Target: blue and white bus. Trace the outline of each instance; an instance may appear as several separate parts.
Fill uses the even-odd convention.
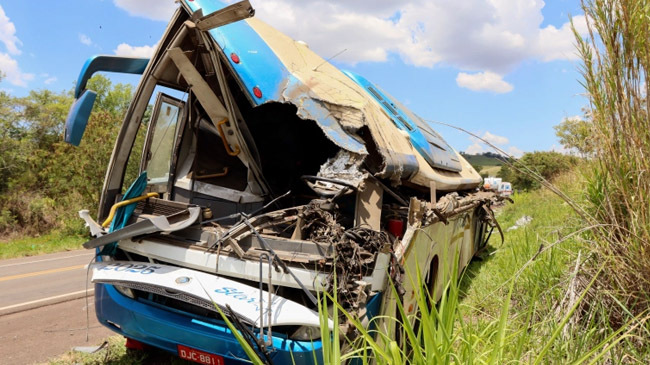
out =
[[[340,304],[364,324],[377,315],[395,316],[395,301],[402,301],[407,312],[413,312],[416,288],[406,277],[424,277],[429,291],[440,294],[449,279],[452,266],[464,268],[484,242],[490,223],[489,205],[495,194],[476,191],[482,178],[429,124],[364,77],[337,69],[307,47],[256,19],[248,1],[228,5],[216,0],[182,0],[150,60],[96,55],[82,69],[66,125],[66,142],[80,144],[96,94],[85,86],[93,73],[101,71],[133,73],[142,75],[114,146],[95,219],[86,211],[80,212],[94,237],[83,246],[97,250],[97,262],[92,266],[97,316],[101,324],[128,338],[129,347],[141,344],[163,349],[186,359],[205,364],[244,363],[247,357],[219,310],[268,362],[309,364],[322,362],[321,327],[346,322],[319,319],[317,298],[325,291],[337,297]],[[137,181],[124,181],[127,164],[137,164],[141,173]],[[139,132],[146,133],[142,150],[134,150]],[[393,292],[388,285],[400,282],[403,290]]]

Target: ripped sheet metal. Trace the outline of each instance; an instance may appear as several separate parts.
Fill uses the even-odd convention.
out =
[[[330,124],[323,124],[321,119],[312,118],[326,115],[332,119],[353,139],[357,140],[357,132],[362,128],[367,128],[384,162],[380,176],[396,180],[409,178],[421,168],[414,156],[415,151],[412,146],[407,135],[399,130],[376,102],[350,78],[311,50],[302,42],[297,42],[257,19],[250,19],[247,23],[254,29],[273,51],[291,74],[283,88],[281,101],[296,104],[300,117],[317,120],[326,135],[341,147],[351,152],[366,154],[368,150],[349,149],[350,144],[342,145],[332,138]]]
[[[211,36],[223,51],[231,67],[238,76],[250,100],[256,105],[274,101],[297,105],[299,117],[315,121],[330,140],[342,149],[364,156],[369,153],[368,142],[361,139],[357,132],[366,127],[372,139],[373,147],[379,154],[382,162],[377,176],[390,179],[396,183],[406,179],[418,184],[429,187],[429,180],[441,180],[438,188],[451,190],[479,185],[481,178],[461,156],[456,154],[462,165],[462,170],[454,175],[459,180],[439,175],[437,170],[432,167],[412,145],[408,133],[398,128],[383,108],[361,87],[345,74],[315,53],[303,42],[297,42],[258,19],[253,18],[210,30]],[[192,11],[203,10],[204,16],[227,5],[217,0],[183,0],[184,6]]]

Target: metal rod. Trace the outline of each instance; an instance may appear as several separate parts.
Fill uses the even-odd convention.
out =
[[[272,248],[253,226],[252,226],[247,218],[243,214],[242,216],[243,222],[251,229],[253,233],[260,241],[266,251],[270,252],[273,257],[273,261],[279,264],[285,273],[289,273],[296,282],[305,293],[312,303],[316,306],[318,305],[318,301],[314,296],[303,284],[298,278],[282,260],[278,256]]]
[[[262,351],[266,351],[266,347],[264,337],[264,316],[263,307],[264,309],[263,302],[263,257],[267,255],[267,261],[269,258],[267,254],[262,254],[259,258],[259,306],[260,316],[259,320],[260,322],[259,345],[262,349]]]
[[[268,203],[262,207],[254,211],[247,216],[252,217],[269,207],[271,205],[275,203],[279,200],[291,194],[291,190],[290,190],[285,193],[273,199]]]
[[[272,333],[272,295],[273,291],[272,280],[272,274],[273,270],[271,269],[272,265],[272,257],[268,254],[264,253],[260,255],[260,284],[262,281],[262,258],[265,257],[268,262],[268,282],[267,286],[268,296],[268,304],[267,313],[268,317],[267,324],[268,322],[267,340],[266,345],[273,348]],[[262,311],[260,315],[261,317],[265,314]],[[260,293],[260,297],[263,295]],[[260,306],[261,311],[262,306]],[[262,303],[262,300],[259,301]]]
[[[401,197],[377,178],[371,174],[370,175],[384,190],[386,192],[399,202],[401,204],[404,206],[409,206],[409,203]]]

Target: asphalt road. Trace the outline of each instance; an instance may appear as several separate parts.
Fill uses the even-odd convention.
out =
[[[89,346],[101,343],[103,339],[114,333],[98,324],[95,317],[92,284],[86,285],[86,265],[91,262],[94,252],[89,250],[80,250],[18,259],[0,260],[0,364],[25,364],[42,363],[53,357],[59,356],[77,346]],[[90,297],[86,299],[86,288]]]

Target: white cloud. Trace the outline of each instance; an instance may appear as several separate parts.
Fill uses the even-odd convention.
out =
[[[507,151],[508,154],[516,158],[520,158],[525,153],[522,150],[514,146],[510,146]]]
[[[537,57],[546,62],[556,60],[575,60],[579,58],[577,51],[574,46],[575,42],[572,30],[569,23],[565,23],[560,29],[550,25],[541,30],[536,41],[536,47]],[[585,35],[588,31],[586,23],[586,17],[583,15],[573,17],[574,26],[580,34]]]
[[[459,1],[431,0],[412,0],[408,2],[381,0],[368,7],[366,3],[358,1],[334,2],[323,0],[254,0],[253,5],[257,10],[256,15],[294,38],[306,41],[313,49],[324,57],[328,57],[343,49],[349,50],[336,59],[352,63],[366,61],[384,61],[388,53],[398,53],[404,61],[413,65],[429,67],[442,63],[464,70],[489,71],[498,74],[505,74],[526,59],[537,59],[543,61],[575,58],[572,33],[568,22],[558,28],[551,26],[541,27],[543,20],[542,11],[544,0],[515,1],[507,0],[473,0]],[[585,33],[584,16],[578,16],[573,18],[579,32]]]
[[[138,16],[153,20],[168,21],[178,6],[174,0],[113,0],[114,4],[118,7],[123,9],[133,16]]]
[[[405,2],[390,0],[376,0],[371,8],[363,1],[332,2],[325,0],[252,0],[257,16],[295,39],[305,41],[325,59],[347,48],[336,60],[353,64],[365,61],[384,62],[390,52],[397,54],[406,62],[418,66],[430,67],[442,63],[467,71],[486,71],[503,75],[526,59],[534,59],[545,61],[575,59],[574,38],[568,21],[558,28],[551,25],[542,28],[544,1],[480,0],[451,1],[441,0],[412,0]],[[113,0],[115,5],[133,15],[155,20],[167,21],[178,6],[173,0]],[[580,34],[586,34],[586,23],[583,15],[572,17]]]
[[[33,79],[35,75],[30,73],[24,73],[21,71],[17,61],[10,55],[19,55],[23,52],[17,47],[23,43],[15,36],[16,30],[15,26],[6,15],[1,5],[0,7],[0,40],[4,45],[8,53],[0,52],[0,73],[2,81],[6,81],[16,86],[25,87],[27,86],[27,82]]]
[[[336,60],[352,64],[365,61],[382,62],[392,53],[399,55],[406,63],[429,68],[441,63],[465,71],[458,74],[457,85],[476,91],[490,91],[498,93],[506,93],[513,90],[513,86],[501,77],[526,60],[534,59],[545,62],[576,59],[573,34],[568,21],[558,28],[551,25],[542,27],[544,1],[478,0],[453,1],[437,0],[413,0],[406,2],[382,0],[370,7],[361,1],[331,2],[323,0],[253,0],[257,16],[294,38],[305,41],[325,59],[347,48]],[[581,34],[586,34],[585,17],[581,15],[573,18],[576,27]]]
[[[582,121],[584,119],[583,117],[579,115],[574,115],[576,116],[571,116],[563,118],[563,122],[566,121]]]
[[[468,154],[477,154],[481,153],[486,152],[484,149],[482,145],[477,142],[467,147],[465,151]]]
[[[568,21],[559,27],[551,25],[542,27],[544,0],[513,1],[509,0],[469,0],[459,1],[437,0],[410,0],[406,2],[390,0],[376,0],[371,6],[360,0],[332,2],[325,0],[252,0],[257,16],[295,39],[307,42],[311,48],[326,59],[347,48],[347,51],[336,57],[337,61],[353,64],[360,62],[384,62],[391,53],[399,56],[408,64],[425,67],[431,67],[441,64],[461,70],[457,79],[460,86],[475,90],[488,90],[499,93],[510,92],[514,87],[501,78],[525,60],[538,60],[544,62],[576,59],[573,34]],[[173,0],[113,0],[114,4],[132,15],[150,19],[167,21],[177,6]],[[586,35],[586,24],[584,15],[573,16],[574,23],[580,34]]]
[[[15,36],[16,30],[15,26],[6,15],[1,5],[0,8],[0,40],[5,46],[8,52],[13,55],[18,55],[22,52],[18,49],[18,45],[23,43]]]
[[[18,66],[18,62],[6,53],[0,53],[0,70],[3,74],[3,79],[16,86],[25,87],[27,86],[27,82],[34,79],[34,74],[27,73],[23,73]]]
[[[151,46],[132,46],[126,43],[120,43],[114,51],[115,55],[126,57],[134,57],[151,58],[156,47],[157,47],[157,43]]]
[[[48,78],[43,81],[44,83],[44,84],[48,85],[53,83],[57,81],[59,79],[56,77],[50,77]]]
[[[79,36],[79,41],[83,44],[89,46],[91,46],[93,43],[91,39],[87,35],[80,33]]]
[[[493,134],[488,131],[486,131],[482,137],[484,140],[495,145],[504,145],[509,143],[509,139],[506,137],[500,136]]]
[[[520,149],[514,146],[505,147],[509,144],[509,139],[506,137],[497,135],[485,130],[480,139],[473,137],[468,138],[474,143],[466,148],[465,152],[469,154],[481,154],[490,151],[490,152],[502,154],[502,153],[485,144],[483,140],[488,142],[493,145],[497,146],[501,149],[506,151],[510,155],[516,157],[521,157],[524,152]],[[480,133],[475,133],[476,135],[480,135]]]
[[[456,82],[459,87],[466,88],[475,91],[491,91],[497,93],[507,93],[513,90],[514,86],[510,84],[502,79],[502,76],[492,72],[487,71],[471,74],[460,72],[456,78]]]

